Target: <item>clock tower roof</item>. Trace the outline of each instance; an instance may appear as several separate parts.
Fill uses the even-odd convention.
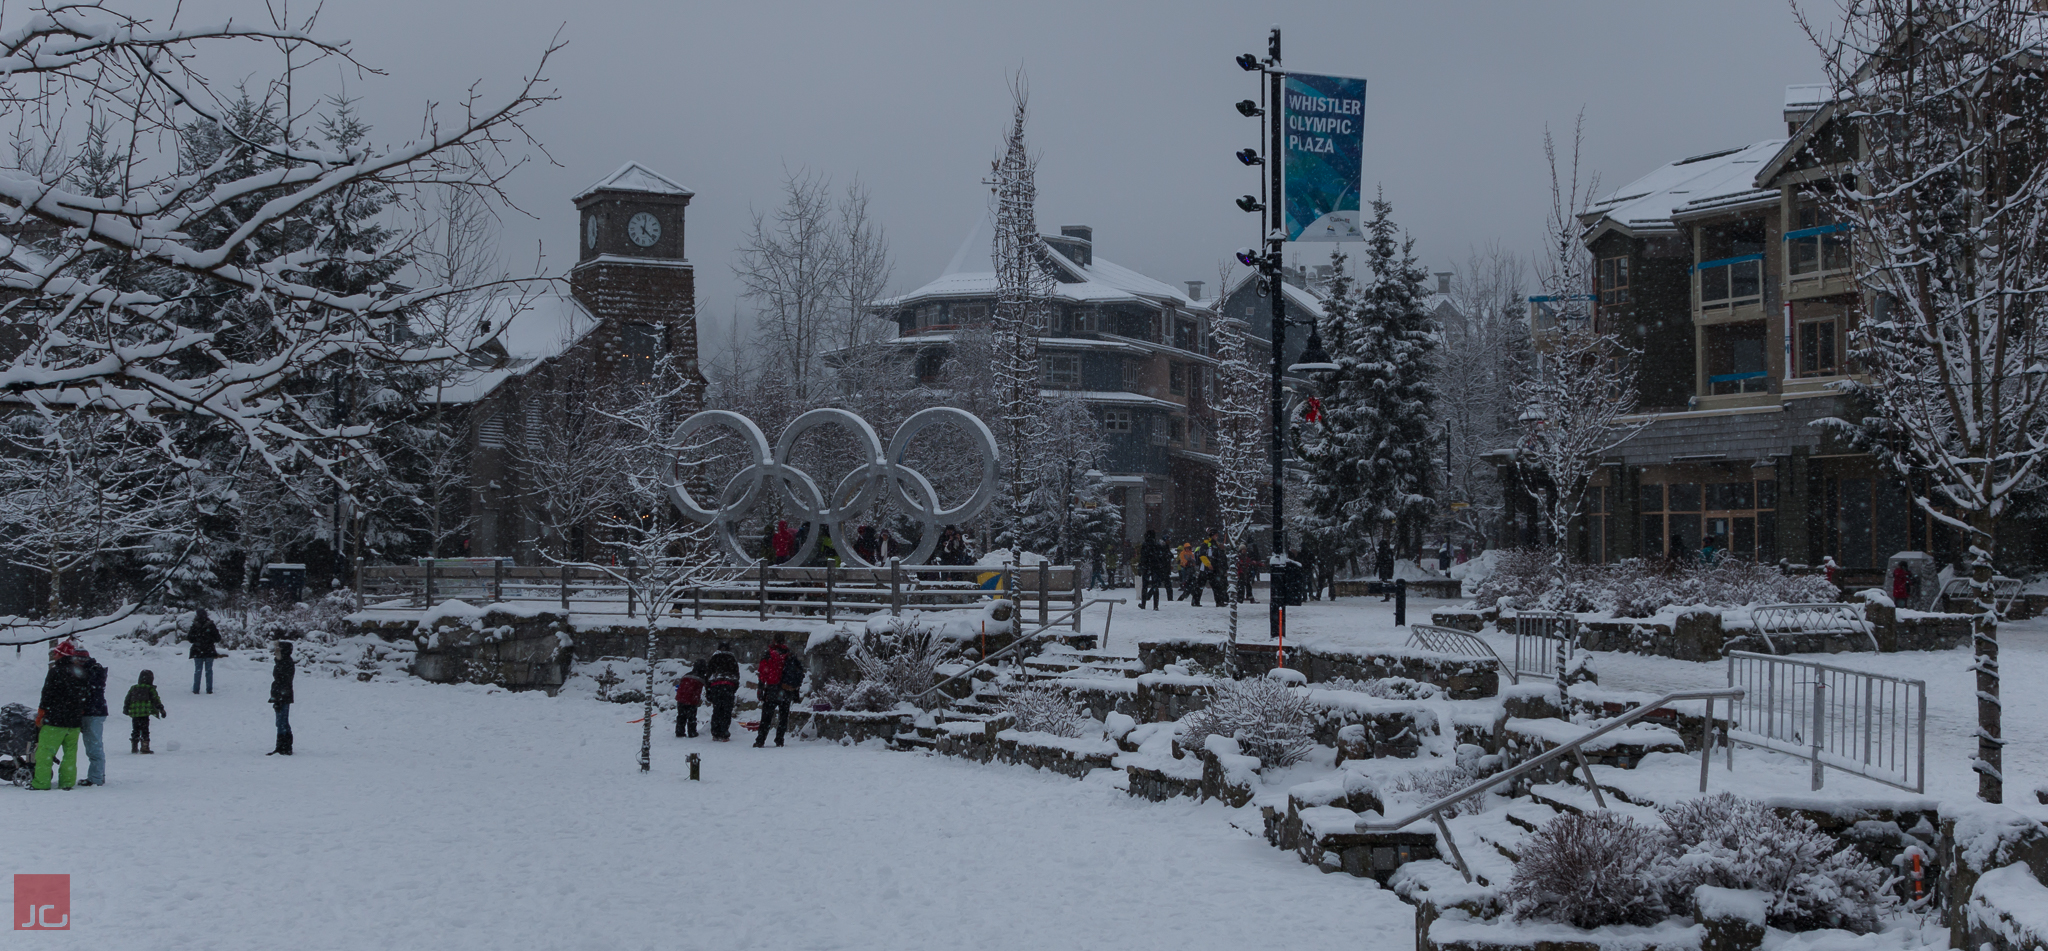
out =
[[[574,196],[572,200],[579,204],[603,191],[638,193],[669,196],[687,199],[695,194],[692,190],[635,162],[629,161],[613,173]]]

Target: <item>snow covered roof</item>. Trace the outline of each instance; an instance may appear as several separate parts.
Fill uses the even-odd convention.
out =
[[[1632,235],[1676,232],[1674,220],[1773,198],[1775,193],[1755,187],[1757,172],[1787,141],[1777,137],[1750,145],[1681,159],[1661,167],[1594,203],[1579,219],[1588,227],[1583,237],[1588,242],[1609,229]]]
[[[1078,264],[1048,245],[1040,245],[1049,258],[1075,281],[1056,281],[1053,290],[1055,299],[1077,303],[1140,301],[1192,309],[1200,306],[1178,289],[1096,256],[1089,265]],[[881,307],[898,307],[928,299],[994,297],[997,291],[996,274],[992,271],[948,273],[910,292],[878,303]]]
[[[655,172],[636,162],[629,161],[613,173],[574,196],[573,200],[580,200],[598,191],[609,190],[675,195],[685,197],[694,196],[693,191]]]
[[[1815,110],[1830,99],[1830,87],[1826,84],[1791,84],[1786,86],[1784,108],[1789,111],[1798,110]]]
[[[473,316],[478,320],[489,319],[498,332],[494,338],[505,352],[498,366],[473,370],[460,374],[440,392],[440,403],[463,404],[479,402],[507,380],[522,375],[544,361],[564,352],[597,327],[600,321],[567,292],[552,292],[533,297],[506,295],[495,296],[479,303]]]

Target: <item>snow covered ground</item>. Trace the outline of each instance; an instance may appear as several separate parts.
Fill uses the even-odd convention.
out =
[[[218,664],[218,693],[193,697],[183,651],[88,637],[86,644],[112,668],[115,700],[144,665],[157,671],[171,717],[155,726],[156,756],[129,755],[125,719],[109,721],[110,787],[34,793],[0,786],[8,872],[72,875],[74,930],[18,937],[8,947],[122,949],[430,948],[1127,949],[1388,946],[1412,942],[1411,910],[1368,880],[1320,873],[1229,824],[1237,816],[1217,804],[1139,802],[1110,787],[1006,767],[812,742],[765,750],[657,734],[653,774],[637,774],[638,707],[475,688],[301,677],[297,687],[295,758],[262,756],[272,742],[267,663],[243,653]],[[45,667],[40,655],[0,652],[0,702],[33,702]],[[686,781],[685,752],[703,753],[703,782]]]
[[[1213,804],[1137,802],[1104,781],[1075,782],[1026,769],[810,742],[768,751],[657,734],[653,775],[637,774],[638,708],[599,703],[581,688],[554,698],[475,687],[301,675],[294,714],[298,756],[264,757],[271,744],[267,659],[243,652],[219,664],[217,694],[193,697],[183,650],[97,636],[85,641],[112,669],[115,700],[144,665],[157,671],[172,718],[155,722],[157,756],[128,755],[125,719],[109,721],[110,788],[34,793],[0,787],[10,871],[72,875],[74,931],[34,938],[47,948],[616,948],[1151,948],[1405,946],[1412,940],[1413,912],[1368,880],[1321,874],[1256,838],[1256,814]],[[1965,651],[1830,657],[1831,662],[1928,680],[1931,795],[1969,801],[1976,787],[1966,765],[1975,713]],[[2048,621],[2005,627],[2009,800],[2033,815],[2032,787],[2048,778],[2048,738],[2038,729],[2048,708]],[[1378,599],[1350,599],[1293,609],[1289,644],[1357,648],[1398,645],[1407,637]],[[1141,639],[1225,630],[1227,611],[1169,603],[1163,612],[1117,609],[1108,648],[1131,653]],[[1602,653],[1598,662],[1604,686],[1646,690],[1724,682],[1724,666]],[[1732,775],[1715,763],[1713,787],[1757,794],[1805,792],[1804,768],[1789,759],[1744,750]],[[45,665],[36,652],[0,652],[0,702],[33,702]],[[1884,787],[1830,772],[1827,795],[1896,796]],[[1264,638],[1265,605],[1245,605],[1240,637]],[[683,755],[704,754],[704,781],[688,783]],[[1414,599],[1409,618],[1422,622],[1436,602]],[[1668,768],[1696,780],[1690,757]]]

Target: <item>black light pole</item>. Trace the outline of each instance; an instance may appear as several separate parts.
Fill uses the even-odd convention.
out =
[[[1269,226],[1261,245],[1263,252],[1248,249],[1237,253],[1241,264],[1258,267],[1271,302],[1271,363],[1270,376],[1271,428],[1270,440],[1272,508],[1269,609],[1269,635],[1278,646],[1284,643],[1286,601],[1284,578],[1292,563],[1287,554],[1284,509],[1287,424],[1285,381],[1285,342],[1287,321],[1283,291],[1282,255],[1287,238],[1284,211],[1283,71],[1281,67],[1281,32],[1277,26],[1269,34],[1268,56],[1262,61],[1250,53],[1241,55],[1235,60],[1244,71],[1262,71],[1267,82],[1264,109],[1247,99],[1236,105],[1242,115],[1266,117],[1269,148],[1264,160],[1247,148],[1237,155],[1245,165],[1267,164],[1266,200],[1263,205],[1248,195],[1238,200],[1239,207],[1249,212],[1264,210]],[[1290,368],[1298,372],[1326,372],[1338,369],[1322,348],[1317,327],[1310,321],[1310,336],[1301,359]],[[1277,660],[1284,664],[1284,653]]]

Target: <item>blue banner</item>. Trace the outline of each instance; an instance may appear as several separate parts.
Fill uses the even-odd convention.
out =
[[[1289,73],[1285,78],[1282,113],[1284,137],[1284,207],[1287,238],[1291,241],[1361,241],[1365,236],[1360,227],[1362,164],[1362,121],[1366,82],[1362,79]]]

